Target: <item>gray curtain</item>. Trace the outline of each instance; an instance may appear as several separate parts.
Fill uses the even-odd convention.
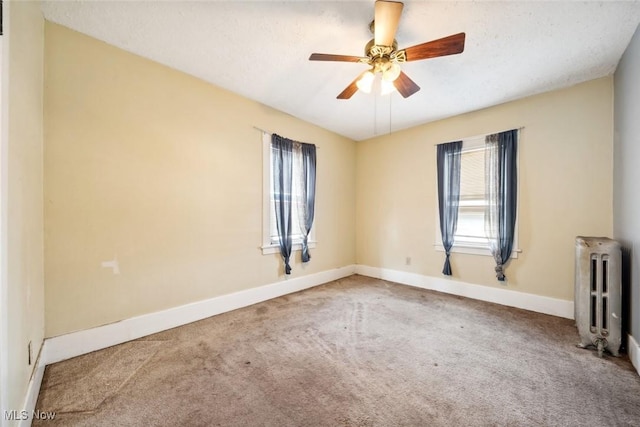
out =
[[[292,238],[291,234],[292,228],[292,183],[293,161],[293,141],[273,133],[271,146],[273,163],[272,167],[273,175],[273,187],[275,209],[280,251],[285,265],[285,274],[291,274],[291,268],[289,263],[292,247]]]
[[[462,141],[453,142],[437,145],[437,174],[440,227],[443,246],[445,250],[446,257],[442,273],[447,276],[452,274],[450,263],[450,251],[454,242],[454,237],[457,226],[460,189],[460,173]]]
[[[308,236],[312,227],[314,218],[315,202],[316,172],[316,146],[312,144],[301,143],[300,148],[302,160],[301,171],[301,190],[303,201],[303,209],[299,209],[300,217],[300,228],[303,236],[302,243],[302,262],[308,262],[311,258],[308,245]]]
[[[486,147],[485,154],[485,177],[486,193],[488,201],[485,212],[485,232],[489,241],[489,246],[496,263],[495,271],[497,279],[501,281],[505,281],[504,268],[512,253],[517,209],[517,150],[518,130],[510,130],[487,136],[485,142]]]

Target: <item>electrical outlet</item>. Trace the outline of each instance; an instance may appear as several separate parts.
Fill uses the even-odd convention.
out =
[[[411,257],[406,257],[406,265],[411,265]]]
[[[32,343],[33,342],[29,341],[28,346],[28,365],[31,365],[32,363]]]

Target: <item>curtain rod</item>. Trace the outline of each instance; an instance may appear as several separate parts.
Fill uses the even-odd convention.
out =
[[[272,135],[274,133],[263,129],[256,126],[252,126],[253,128],[262,132],[266,134]],[[317,146],[316,147],[316,149],[317,149],[321,148],[316,144],[312,144]]]
[[[256,126],[251,126],[255,129],[267,134],[273,134],[273,132],[269,132],[269,131],[263,129]]]
[[[491,135],[511,130],[516,130],[520,131],[520,130],[524,129],[524,126],[520,126],[522,127],[506,129],[500,131],[490,132],[485,134],[481,134],[473,136],[463,137],[465,138],[454,139],[457,140],[467,140],[483,138],[487,136],[487,135]],[[432,144],[435,146],[446,143],[448,142],[439,142],[441,143]]]

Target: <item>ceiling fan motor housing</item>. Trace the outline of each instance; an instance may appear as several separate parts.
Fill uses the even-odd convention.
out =
[[[392,46],[384,46],[375,44],[375,39],[371,39],[365,46],[365,56],[374,59],[377,57],[381,57],[385,56],[389,58],[396,52],[398,46],[395,38]]]
[[[365,56],[369,59],[368,64],[373,67],[373,72],[383,72],[389,69],[392,63],[405,62],[406,58],[403,51],[397,52],[397,41],[394,39],[392,46],[386,46],[376,45],[374,38],[367,43],[365,47]]]

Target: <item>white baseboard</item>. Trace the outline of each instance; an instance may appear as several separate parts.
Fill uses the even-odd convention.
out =
[[[43,366],[115,345],[213,316],[309,288],[355,274],[355,265],[350,265],[336,269],[294,278],[286,278],[278,282],[172,308],[127,319],[117,322],[93,328],[45,339],[42,355],[42,362]]]
[[[630,333],[628,336],[628,355],[632,364],[635,368],[639,375],[640,373],[640,345],[634,338]]]
[[[36,405],[45,369],[45,365],[41,362],[43,353],[44,343],[42,344],[39,351],[34,370],[29,381],[25,398],[20,415],[20,421],[18,425],[20,427],[30,427],[35,413]]]
[[[356,274],[372,277],[421,288],[428,289],[470,298],[528,310],[541,313],[572,319],[574,318],[574,302],[504,289],[472,284],[448,279],[428,276],[406,272],[362,265],[356,265]]]

